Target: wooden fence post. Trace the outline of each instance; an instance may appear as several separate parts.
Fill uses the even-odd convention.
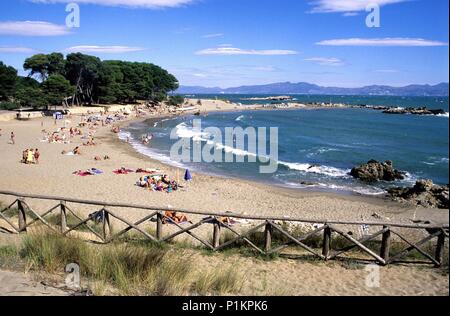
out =
[[[156,237],[159,242],[162,238],[163,222],[163,214],[160,212],[158,212],[157,217],[157,222]]]
[[[220,246],[220,242],[221,228],[220,222],[216,219],[215,223],[214,221],[213,238],[213,248],[216,248]]]
[[[435,257],[436,261],[440,264],[436,264],[435,267],[438,268],[442,266],[443,257],[444,253],[445,243],[445,234],[443,230],[442,230],[440,235],[438,237],[438,241],[437,241]]]
[[[391,241],[391,234],[390,227],[386,226],[382,227],[385,229],[389,229],[387,231],[383,233],[382,238],[382,240],[380,252],[380,256],[386,263],[387,264],[389,260],[390,255]]]
[[[61,201],[60,206],[60,226],[61,224],[60,230],[61,228],[61,233],[63,234],[66,232],[67,228],[67,218],[66,207],[66,203],[65,201]]]
[[[272,240],[273,228],[270,222],[267,222],[265,228],[265,252],[267,253],[271,250],[272,246]]]
[[[323,245],[323,249],[322,254],[325,258],[325,260],[328,260],[330,249],[331,244],[332,232],[331,228],[327,225],[326,226],[325,230],[324,228]]]
[[[19,228],[19,232],[25,232],[27,231],[26,224],[26,215],[24,206],[23,202],[24,203],[23,199],[19,198],[17,202],[18,202],[18,214],[19,222],[18,220]]]
[[[105,208],[102,212],[103,218],[103,234],[104,240],[107,240],[112,234],[112,226],[111,226],[109,213]]]

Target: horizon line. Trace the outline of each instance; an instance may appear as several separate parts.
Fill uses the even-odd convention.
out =
[[[393,88],[403,88],[411,86],[435,86],[443,84],[450,85],[449,81],[443,81],[436,83],[411,83],[402,85],[380,84],[371,84],[360,86],[347,87],[328,85],[322,85],[305,81],[301,81],[295,82],[287,81],[285,82],[276,82],[264,84],[248,84],[237,86],[224,87],[212,86],[192,85],[188,85],[180,84],[180,88],[183,87],[194,87],[210,89],[218,89],[223,90],[239,88],[245,87],[264,86],[279,84],[299,84],[303,83],[306,84],[315,85],[322,88],[332,88],[351,89],[355,89],[368,87],[379,86],[385,86]]]

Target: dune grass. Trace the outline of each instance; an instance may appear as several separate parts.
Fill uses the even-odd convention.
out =
[[[89,244],[77,239],[63,237],[47,232],[39,232],[24,236],[22,244],[18,252],[19,256],[28,263],[31,268],[53,274],[64,272],[64,268],[71,263],[79,264],[82,276],[96,284],[95,288],[102,294],[108,286],[112,287],[121,295],[168,295],[213,294],[236,293],[240,288],[242,277],[237,268],[233,267],[225,269],[198,270],[192,257],[187,251],[178,249],[174,251],[150,243],[144,246],[135,244],[119,243],[103,246]],[[7,253],[13,253],[10,248]]]

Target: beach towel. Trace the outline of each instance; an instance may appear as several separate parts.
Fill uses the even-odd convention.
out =
[[[95,168],[91,168],[90,171],[97,175],[103,174],[103,171]]]
[[[90,176],[103,174],[103,171],[100,170],[95,168],[92,168],[85,171],[76,171],[72,173],[75,175],[84,177],[86,176]]]
[[[114,170],[113,173],[119,175],[126,175],[130,173],[134,173],[134,170],[128,169],[116,169],[118,170]]]
[[[83,177],[88,176],[95,175],[89,172],[88,172],[77,171],[72,174]]]

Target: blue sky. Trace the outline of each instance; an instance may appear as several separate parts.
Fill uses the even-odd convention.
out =
[[[19,69],[23,75],[22,65],[25,58],[35,53],[64,52],[78,51],[108,59],[152,62],[167,69],[177,76],[182,85],[194,85],[227,87],[289,81],[294,82],[304,81],[329,86],[354,87],[373,84],[403,85],[448,82],[449,72],[448,0],[197,0],[79,0],[80,12],[80,27],[69,29],[65,26],[67,0],[5,0],[0,2],[0,60]],[[366,3],[380,3],[380,28],[366,27]]]

